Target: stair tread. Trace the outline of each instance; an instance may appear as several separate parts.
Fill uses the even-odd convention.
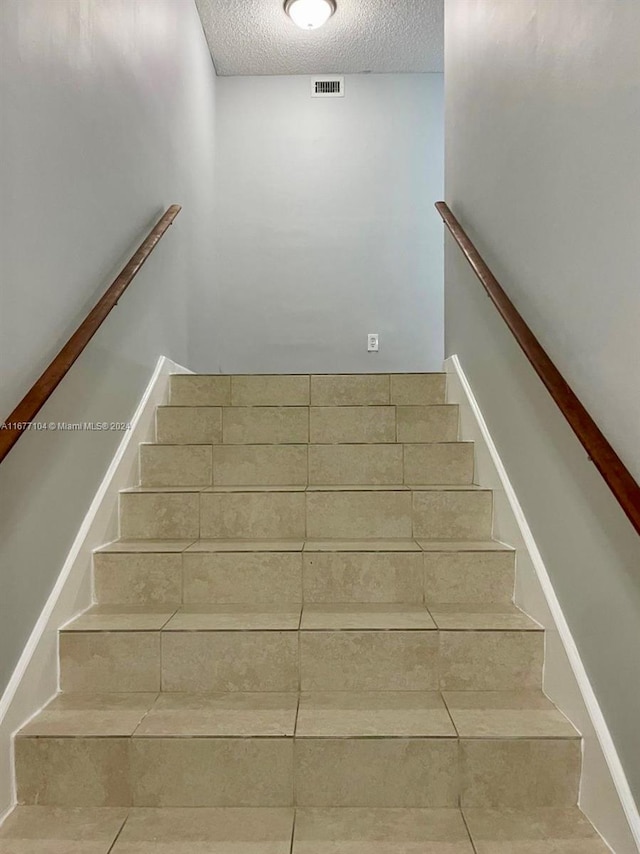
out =
[[[278,379],[292,377],[336,377],[340,378],[351,377],[361,378],[392,377],[447,377],[446,371],[382,371],[367,373],[342,372],[338,371],[324,372],[298,372],[282,373],[255,371],[238,374],[232,373],[219,373],[191,372],[187,374],[181,373],[171,373],[169,377],[184,377],[197,378],[206,377],[238,379],[255,378],[271,378]]]
[[[514,604],[506,603],[475,603],[467,604],[463,603],[445,604],[428,602],[428,607],[436,626],[442,630],[469,630],[473,631],[502,629],[508,631],[516,630],[543,631],[542,627]]]
[[[280,631],[296,631],[300,626],[301,608],[300,603],[269,605],[223,605],[201,606],[186,605],[180,608],[165,626],[165,631],[223,631],[246,630],[263,631],[273,630]]]
[[[365,540],[361,539],[321,540],[310,539],[305,541],[304,548],[305,552],[381,552],[403,552],[410,551],[419,552],[420,548],[414,539],[377,539]]]
[[[380,738],[418,737],[422,738],[521,739],[579,738],[578,731],[540,690],[501,692],[395,691],[186,693],[60,694],[34,719],[21,730],[20,737],[79,738],[112,737],[225,737]]]
[[[396,401],[392,402],[380,400],[376,402],[360,402],[356,401],[332,402],[327,401],[305,402],[266,402],[254,403],[242,402],[238,403],[206,402],[195,403],[197,402],[182,403],[169,401],[157,407],[164,409],[213,409],[236,410],[291,409],[339,409],[350,408],[354,409],[411,408],[456,408],[459,404],[442,401],[430,401],[414,400],[401,403]]]
[[[262,493],[267,492],[271,493],[276,492],[304,492],[308,489],[306,485],[288,485],[216,485],[205,487],[204,492],[212,493]]]
[[[493,551],[514,551],[513,547],[497,540],[468,540],[452,539],[450,540],[438,539],[429,540],[420,538],[417,542],[421,549],[426,552],[452,552],[459,551],[470,552]]]
[[[315,448],[327,449],[332,448],[356,449],[383,450],[394,444],[405,445],[415,448],[423,447],[430,448],[436,445],[459,445],[474,446],[473,440],[461,439],[428,442],[423,440],[390,442],[340,442],[314,441],[293,443],[281,442],[262,442],[258,441],[243,443],[241,447],[247,450],[258,449],[266,450],[273,449],[294,449]],[[227,447],[238,448],[238,443],[205,442],[201,441],[188,443],[173,441],[160,442],[156,440],[151,440],[139,443],[139,448],[180,449],[188,448],[194,449],[215,447],[216,450],[221,450]],[[182,409],[185,407],[158,407],[163,409],[172,408]]]
[[[429,631],[438,629],[444,631],[478,631],[541,632],[543,628],[512,604],[435,605],[418,603],[293,603],[221,604],[166,606],[94,605],[62,628],[65,633],[94,632],[159,632],[274,631]]]
[[[240,693],[236,694],[161,694],[133,734],[137,737],[263,737],[269,736],[292,737],[295,731],[298,703],[298,693]]]
[[[21,729],[19,736],[50,737],[126,737],[131,736],[143,718],[152,707],[158,695],[157,692],[149,693],[88,693],[79,694],[73,693],[62,693],[56,696],[40,713]]]
[[[270,485],[209,485],[198,484],[191,486],[169,486],[165,485],[128,487],[119,491],[126,494],[217,493],[268,493],[341,492],[416,492],[489,492],[489,490],[476,484],[353,484]]]
[[[228,807],[217,808],[195,807],[174,809],[158,808],[133,808],[121,834],[112,850],[112,854],[157,854],[161,851],[179,854],[224,854],[229,851],[247,854],[290,854],[295,811],[291,808],[275,807],[266,808]]]
[[[105,544],[96,550],[96,553],[153,553],[157,552],[172,553],[179,553],[184,551],[196,542],[193,538],[187,539],[153,539],[138,539],[134,540],[126,539],[118,539]]]
[[[193,552],[302,552],[304,545],[304,540],[270,540],[258,539],[254,540],[228,539],[200,539],[191,544],[185,551]]]
[[[512,547],[495,540],[477,541],[470,540],[380,539],[310,539],[306,540],[258,539],[192,539],[174,540],[166,539],[132,540],[120,539],[107,544],[96,550],[99,553],[151,553],[206,552],[251,552],[270,551],[275,552],[308,551],[312,552],[333,551],[390,552],[397,551],[456,552],[513,551]]]
[[[120,490],[120,494],[165,494],[178,493],[182,494],[199,493],[204,491],[208,488],[209,484],[200,484],[191,486],[186,485],[176,486],[165,486],[161,485],[155,486],[139,486],[128,487]]]
[[[107,854],[129,815],[128,807],[55,807],[39,806],[17,806],[0,827],[0,850],[20,854]]]
[[[490,809],[465,807],[463,813],[470,835],[480,854],[502,851],[551,852],[558,854],[611,854],[611,850],[578,807],[574,806],[562,809],[550,808],[524,809]]]
[[[457,854],[473,854],[473,848],[460,810],[454,808],[410,809],[397,808],[383,809],[356,807],[309,807],[296,809],[295,828],[292,854],[332,854],[336,852],[352,852],[356,854],[409,854],[415,852]]]
[[[166,807],[158,808],[17,806],[0,829],[0,840],[12,850],[41,854],[76,854],[135,851],[139,854],[156,854],[160,847],[176,851],[181,844],[213,852],[225,846],[258,854],[324,854],[330,851],[365,850],[370,854],[388,854],[391,845],[398,854],[441,844],[452,854],[472,854],[471,836],[479,852],[527,850],[553,850],[559,854],[609,854],[610,850],[578,807],[558,809],[542,808],[528,810],[465,808],[463,812],[456,808],[328,808]]]
[[[435,738],[446,737],[455,738],[457,734],[442,698],[439,692],[310,692],[301,694],[296,731],[296,737],[422,737]]]
[[[496,692],[468,691],[442,691],[443,698],[460,737],[479,738],[534,738],[538,737],[553,738],[580,738],[579,734],[573,725],[540,690],[521,690]]]
[[[60,631],[69,632],[131,631],[158,631],[164,627],[177,610],[175,607],[150,605],[146,606],[138,606],[110,604],[108,605],[94,605],[64,626]]]
[[[311,492],[363,492],[372,491],[379,492],[386,491],[390,492],[405,491],[410,490],[405,484],[338,484],[320,485],[314,484],[306,487],[304,491]]]
[[[353,604],[314,604],[304,605],[302,614],[301,629],[312,630],[352,630],[399,629],[403,630],[420,629],[435,629],[436,625],[425,606],[418,604]]]

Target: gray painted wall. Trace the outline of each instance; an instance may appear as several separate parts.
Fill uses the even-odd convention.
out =
[[[219,78],[218,82],[216,180],[215,276],[213,288],[199,291],[203,327],[214,322],[216,363],[212,365],[204,328],[196,334],[200,349],[194,356],[195,367],[231,372],[254,371],[295,372],[441,370],[443,352],[443,305],[442,236],[432,202],[441,197],[443,180],[442,74],[346,76],[345,99],[311,99],[310,77]],[[366,333],[380,334],[380,353],[366,354]]]
[[[210,280],[215,102],[215,76],[195,6],[190,0],[2,0],[0,14],[0,417],[5,418],[98,298],[159,214],[173,201],[185,205],[175,225],[39,417],[43,421],[125,421],[131,416],[160,353],[187,364],[189,318],[194,311],[190,288]],[[0,467],[0,690],[4,688],[49,593],[122,433],[27,433]]]
[[[640,52],[640,5],[634,0],[448,0],[446,7],[446,199],[529,324],[631,470],[640,478],[640,335],[640,295],[637,254],[640,243]],[[445,266],[445,334],[447,355],[458,353],[538,543],[635,794],[640,798],[640,541],[518,349],[457,250],[448,239]]]

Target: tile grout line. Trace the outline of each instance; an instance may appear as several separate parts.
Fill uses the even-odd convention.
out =
[[[406,486],[407,485],[406,462],[406,443],[400,443],[401,450],[402,454],[402,484]],[[398,444],[397,439],[396,440],[396,444]]]
[[[107,850],[106,854],[111,854],[114,850],[117,843],[129,819],[132,805],[127,808],[127,814],[123,821],[121,826],[115,836],[112,843]]]
[[[291,833],[291,841],[290,845],[289,854],[294,854],[295,834],[297,814],[297,808],[295,805],[295,792],[294,794],[293,819]],[[295,781],[295,775],[294,778]]]
[[[295,719],[291,750],[292,762],[292,798],[294,813],[294,823],[292,828],[291,851],[293,851],[294,840],[295,820],[297,802],[296,779],[297,749],[296,737],[298,724],[302,688],[301,683],[301,633],[299,629],[297,634],[298,640],[297,646],[298,654],[298,685],[296,715]]]
[[[295,746],[295,739],[297,734],[297,730],[299,717],[301,697],[300,685],[297,694],[297,701],[295,718],[292,738],[294,739],[293,743]],[[295,797],[294,799],[294,805],[295,803]]]
[[[185,565],[184,556],[185,552],[183,551],[177,554],[180,562],[180,606],[184,608],[185,602]]]
[[[439,693],[456,734],[456,738],[460,745],[461,735],[449,708],[447,701],[444,695],[444,691],[440,687]]]
[[[479,854],[479,853],[467,822],[467,820],[463,809],[460,803],[459,809],[462,819],[464,825],[468,835],[471,846],[473,850],[474,854]]]

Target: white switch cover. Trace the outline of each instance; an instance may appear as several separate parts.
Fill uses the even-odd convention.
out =
[[[367,337],[367,348],[368,352],[379,352],[379,337],[377,333],[369,333]]]

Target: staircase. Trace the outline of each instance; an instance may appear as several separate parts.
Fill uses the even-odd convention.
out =
[[[458,441],[458,407],[446,404],[444,374],[312,376],[173,376],[169,404],[157,410],[157,442],[140,447],[140,485],[120,495],[120,538],[94,554],[95,606],[60,631],[60,695],[17,735],[14,749],[19,806],[0,830],[0,854],[379,854],[600,854],[609,850],[577,808],[582,743],[574,727],[541,692],[545,634],[513,604],[514,551],[492,538],[492,493],[473,484],[473,445]]]

